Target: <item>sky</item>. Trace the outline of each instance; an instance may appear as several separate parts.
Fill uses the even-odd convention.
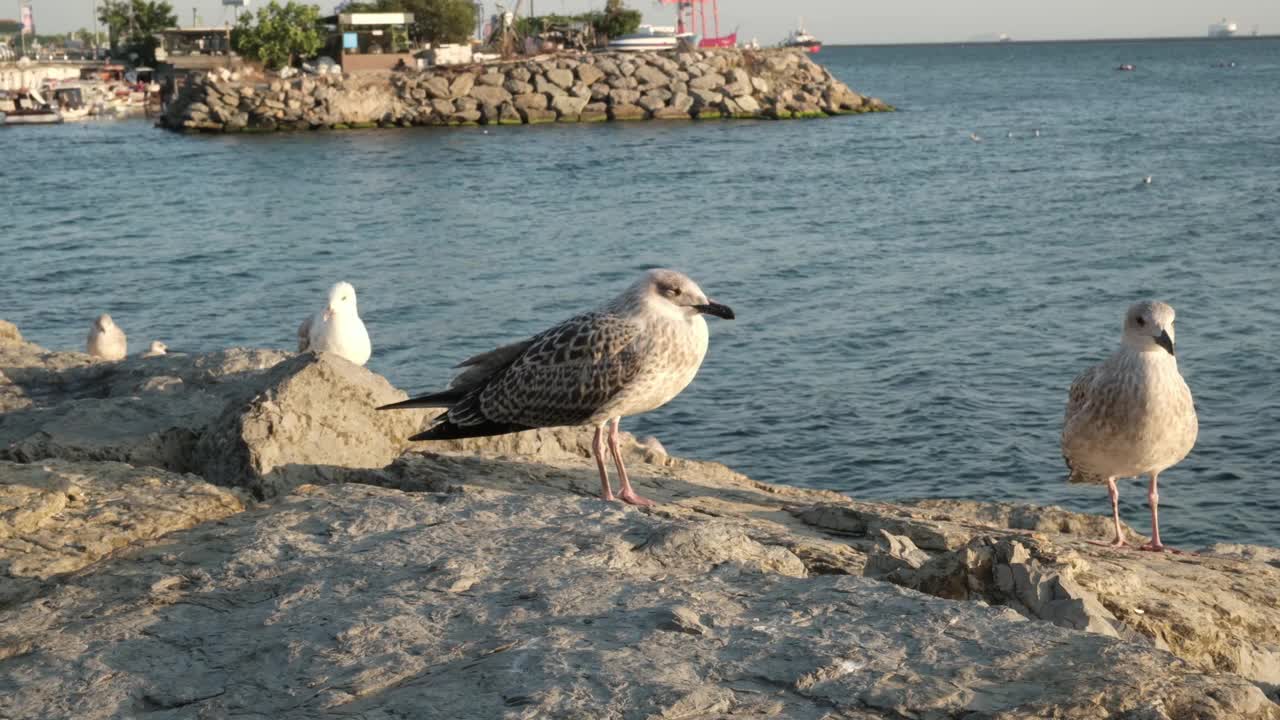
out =
[[[993,38],[1003,32],[1016,40],[1082,39],[1087,38],[1205,36],[1208,25],[1225,16],[1238,24],[1242,34],[1250,33],[1256,25],[1262,34],[1280,34],[1280,0],[1055,0],[718,0],[722,34],[737,28],[741,42],[756,37],[763,46],[782,41],[802,16],[806,29],[830,45],[911,42],[950,42]],[[94,0],[21,0],[32,5],[39,33],[61,33],[91,26]],[[223,7],[220,0],[171,0],[182,26],[192,24],[193,8],[201,25],[232,22],[232,9]],[[527,13],[531,1],[536,13],[574,13],[603,7],[605,0],[524,0],[523,14]],[[647,23],[674,25],[674,10],[653,0],[627,0],[627,5],[643,12]],[[0,0],[0,18],[18,18],[19,0]],[[315,2],[326,12],[332,9],[333,0]],[[248,0],[254,8],[267,0]],[[486,7],[492,10],[495,0],[484,0]]]

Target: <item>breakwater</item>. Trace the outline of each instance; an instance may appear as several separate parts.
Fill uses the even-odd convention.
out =
[[[365,73],[256,82],[211,74],[186,85],[162,115],[159,125],[178,131],[244,132],[354,127],[623,121],[652,119],[801,118],[893,110],[881,100],[860,95],[802,52],[789,50],[744,51],[735,49],[699,52],[563,54],[519,61],[403,72]]]

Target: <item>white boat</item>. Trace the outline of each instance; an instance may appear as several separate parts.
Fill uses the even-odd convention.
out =
[[[683,43],[690,47],[697,47],[698,37],[691,33],[677,34],[675,27],[665,26],[640,25],[636,33],[620,36],[609,41],[608,46],[609,50],[633,52],[672,50],[678,49]]]
[[[1230,38],[1234,36],[1238,30],[1237,24],[1223,17],[1220,22],[1212,24],[1208,27],[1208,37],[1213,38]]]
[[[8,126],[17,125],[51,124],[63,123],[63,116],[51,107],[35,90],[11,93],[9,99],[13,109],[6,109],[4,116],[4,125]]]

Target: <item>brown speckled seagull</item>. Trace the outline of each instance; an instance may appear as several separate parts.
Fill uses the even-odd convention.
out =
[[[650,411],[668,403],[694,379],[708,348],[708,329],[703,315],[734,319],[731,308],[710,301],[696,283],[678,271],[657,269],[648,271],[619,296],[599,308],[570,319],[531,338],[472,357],[456,366],[463,369],[446,390],[378,408],[448,408],[435,425],[410,440],[440,440],[498,435],[542,427],[595,425],[593,449],[602,486],[601,498],[608,501],[614,500],[604,458],[605,429],[608,425],[608,443],[620,480],[620,500],[633,505],[653,505],[633,490],[617,443],[620,418]]]
[[[1125,316],[1121,347],[1107,359],[1080,374],[1070,388],[1062,435],[1062,451],[1070,472],[1069,482],[1107,483],[1112,503],[1115,534],[1112,546],[1125,546],[1119,518],[1117,478],[1148,475],[1152,538],[1142,549],[1159,551],[1165,549],[1160,540],[1158,520],[1158,474],[1184,459],[1197,441],[1198,423],[1190,390],[1179,372],[1174,351],[1174,308],[1162,302],[1146,301],[1131,305]]]

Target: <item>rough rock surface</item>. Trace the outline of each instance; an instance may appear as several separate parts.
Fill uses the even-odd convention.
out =
[[[0,609],[46,590],[51,579],[80,569],[126,546],[243,511],[238,495],[189,475],[179,475],[153,468],[137,468],[113,462],[79,463],[60,461],[38,464],[17,464],[0,461]]]
[[[192,453],[202,429],[221,414],[229,400],[246,392],[246,384],[257,373],[289,357],[288,353],[237,348],[200,355],[168,355],[151,358],[132,357],[119,362],[97,362],[81,352],[51,352],[31,343],[0,343],[0,459],[32,462],[46,458],[81,460],[109,460],[161,467],[180,472],[193,471]]]
[[[1145,718],[1280,718],[1280,551],[1221,545],[1199,556],[1122,552],[1088,542],[1108,538],[1108,519],[1048,508],[953,501],[864,503],[830,492],[761,484],[720,465],[669,457],[655,438],[622,443],[637,489],[661,504],[646,511],[600,503],[588,429],[563,429],[413,446],[425,452],[400,453],[429,412],[375,413],[374,405],[405,397],[377,376],[335,357],[241,350],[109,363],[36,347],[0,323],[0,433],[6,457],[0,472],[0,717],[214,717],[415,716],[428,707],[441,717],[542,717]],[[272,499],[241,513],[242,496],[186,475],[107,461],[124,457],[198,471]],[[176,428],[185,434],[174,455],[158,452],[152,435]]]
[[[160,119],[161,125],[175,130],[241,132],[384,126],[588,122],[604,119],[622,120],[726,117],[779,119],[893,110],[885,102],[856,93],[804,53],[792,50],[747,51],[723,49],[681,53],[565,53],[483,66],[434,68],[421,72],[393,72],[299,78],[268,83],[238,82],[214,73],[184,88]],[[586,108],[584,101],[608,101],[605,109]]]
[[[795,577],[785,549],[749,540],[722,521],[667,517],[584,498],[471,489],[419,494],[355,485],[304,487],[273,505],[174,535],[63,583],[38,601],[0,612],[0,641],[6,672],[0,675],[0,716],[101,718],[153,714],[159,717],[417,717],[498,718],[700,717],[851,718],[1275,718],[1275,709],[1258,688],[1237,676],[1205,674],[1164,651],[1028,621],[1009,610],[939,600],[870,579],[847,576]]]
[[[329,482],[342,479],[350,468],[382,468],[401,454],[408,445],[407,437],[421,428],[429,411],[377,411],[376,407],[408,398],[405,393],[392,387],[385,379],[332,353],[305,353],[273,368],[253,383],[253,395],[243,403],[232,402],[201,436],[195,452],[195,462],[204,477],[217,484],[245,486],[260,497],[270,497],[304,482]]]

